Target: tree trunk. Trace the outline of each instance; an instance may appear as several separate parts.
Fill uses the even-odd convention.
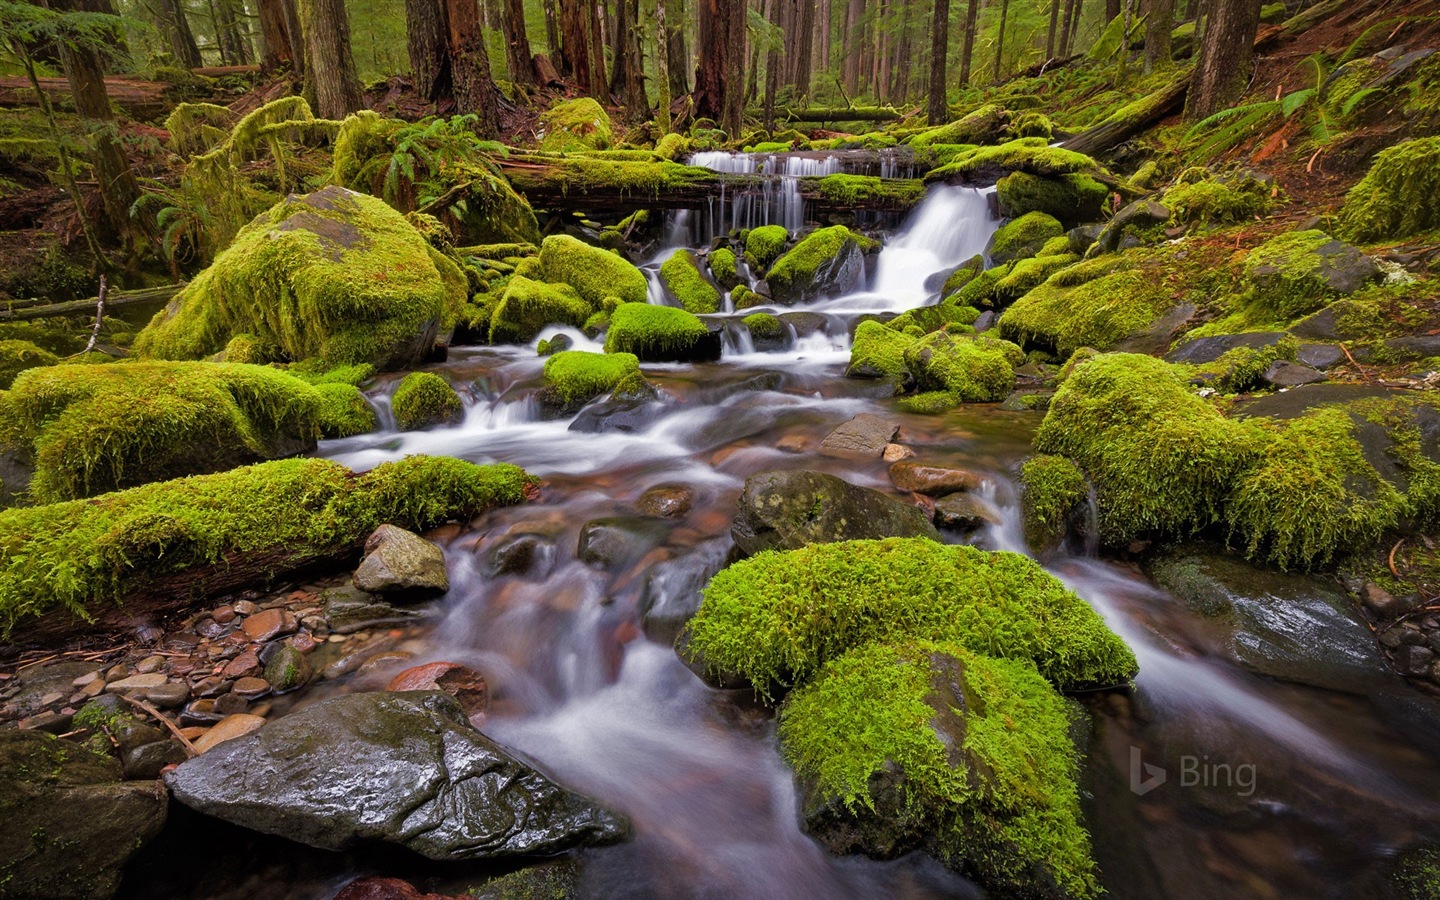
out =
[[[672,98],[690,93],[690,85],[689,78],[690,64],[685,25],[688,19],[684,0],[676,0],[673,21],[676,23],[668,28],[668,66],[671,80],[670,91]]]
[[[947,121],[946,87],[945,68],[948,42],[949,0],[934,0],[931,36],[931,51],[928,114],[929,123],[934,127]]]
[[[305,59],[305,95],[314,99],[315,113],[322,118],[339,119],[363,107],[361,88],[352,55],[348,19],[343,0],[299,0],[297,7],[302,30]]]
[[[1253,61],[1253,48],[1259,24],[1261,0],[1212,0],[1203,42],[1199,47],[1193,81],[1187,96],[1185,116],[1192,121],[1203,119],[1229,106],[1242,95],[1250,79]]]
[[[642,46],[639,25],[640,10],[638,0],[616,0],[615,54],[612,84],[619,92],[627,115],[634,119],[643,119],[647,115],[649,106],[644,82]]]
[[[589,24],[590,34],[590,73],[589,77],[590,93],[603,103],[609,98],[609,88],[606,82],[604,66],[605,59],[604,54],[605,39],[604,34],[604,9],[603,0],[584,0],[590,11],[591,20]]]
[[[88,135],[92,163],[101,194],[106,220],[113,233],[128,244],[135,231],[129,210],[141,192],[119,139],[118,129],[106,90],[102,60],[93,50],[60,45],[61,61],[71,88],[76,110]],[[51,0],[52,8],[62,12],[100,12],[99,0]],[[76,196],[76,203],[83,203],[83,198]]]
[[[526,88],[535,86],[538,81],[529,39],[526,30],[525,12],[523,0],[506,0],[502,21],[506,47],[507,61],[511,80],[516,86]]]
[[[285,0],[258,0],[259,13],[263,43],[262,71],[269,73],[285,67],[293,68],[294,46],[289,28]]]
[[[890,96],[889,91],[892,36],[891,21],[895,0],[882,0],[881,18],[876,29],[876,61],[873,82],[873,93],[882,102],[886,102]]]
[[[407,50],[411,68],[411,76],[417,95],[426,102],[434,103],[453,94],[448,49],[448,29],[444,10],[439,0],[405,0],[407,36]]]
[[[808,97],[810,88],[812,72],[812,53],[815,12],[814,0],[802,0],[796,6],[791,22],[795,37],[789,61],[790,67],[790,81],[795,87],[797,97]]]
[[[1002,0],[1001,10],[992,79],[996,83],[1000,82],[1005,44],[1005,36],[1008,14],[1009,0]]]
[[[744,105],[743,94],[740,87],[743,83],[746,52],[747,7],[745,3],[731,1],[724,10],[727,21],[725,39],[728,45],[726,57],[724,104],[722,126],[728,135],[740,137],[742,129]]]
[[[546,28],[547,54],[551,61],[559,58],[561,50],[559,25],[559,21],[556,8],[556,0],[543,0],[543,10]]]
[[[249,65],[252,61],[248,24],[245,17],[245,10],[241,0],[217,0],[219,10],[221,17],[221,34],[222,46],[227,47],[231,65]]]
[[[179,65],[185,68],[199,68],[202,64],[202,59],[187,18],[181,4],[176,0],[153,0],[146,8],[160,33],[164,35],[169,49]]]
[[[1066,46],[1065,55],[1068,56],[1073,55],[1075,43],[1078,37],[1079,28],[1082,20],[1085,0],[1074,0],[1074,5],[1073,12],[1070,24],[1069,41]]]
[[[1071,35],[1072,24],[1077,0],[1065,0],[1064,10],[1061,19],[1061,28],[1058,43],[1058,52],[1060,57],[1068,57]]]
[[[973,54],[979,7],[979,0],[969,0],[966,17],[965,31],[962,44],[960,68],[958,82],[962,88],[968,85],[971,75]]]
[[[665,0],[655,0],[656,57],[657,85],[658,92],[657,105],[657,123],[662,134],[670,133],[671,125],[671,113],[670,108],[672,101],[670,78],[669,37],[667,28]]]
[[[845,32],[843,38],[844,54],[842,78],[846,92],[852,95],[857,92],[861,68],[860,48],[863,37],[861,33],[861,22],[864,12],[865,0],[849,0],[846,11]]]
[[[728,15],[724,8],[729,0],[698,0],[699,13],[698,52],[694,95],[695,113],[698,118],[708,118],[719,123],[725,114],[725,79],[728,73]]]
[[[460,114],[475,114],[478,118],[478,132],[485,137],[496,137],[499,132],[499,95],[491,76],[484,38],[480,23],[480,9],[476,0],[446,0],[448,43],[456,109]]]
[[[588,91],[590,83],[589,13],[585,3],[568,0],[560,6],[560,15],[562,50],[560,57],[562,71]]]
[[[1121,0],[1106,0],[1105,24],[1112,22],[1121,12]]]
[[[814,58],[818,60],[821,69],[828,72],[831,65],[831,41],[832,9],[831,0],[820,0],[819,9],[817,13],[819,24],[816,36],[816,49]]]
[[[757,45],[749,48],[749,59],[746,71],[746,84],[744,96],[744,102],[747,106],[755,101],[758,95],[758,82],[761,59],[761,48]],[[753,2],[755,10],[759,15],[764,16],[764,7],[766,0],[746,0],[747,4]]]
[[[768,49],[765,58],[765,85],[763,101],[763,123],[766,130],[773,133],[775,129],[775,109],[776,97],[780,83],[781,50],[772,44]],[[786,13],[791,8],[788,0],[766,0],[764,12],[765,19],[783,31],[785,27]]]
[[[1144,45],[1144,69],[1147,75],[1160,68],[1168,67],[1172,61],[1171,35],[1173,30],[1174,0],[1147,0],[1146,31]]]
[[[1056,53],[1057,33],[1061,4],[1061,0],[1051,0],[1049,25],[1047,35],[1046,56],[1047,60],[1055,58]]]

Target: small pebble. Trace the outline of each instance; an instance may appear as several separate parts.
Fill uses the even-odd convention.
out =
[[[165,657],[158,655],[152,655],[141,660],[135,667],[135,671],[140,674],[150,674],[159,671],[164,665],[166,661]]]
[[[269,691],[271,687],[264,679],[253,677],[245,677],[236,681],[230,693],[242,698],[251,699],[261,696]]]
[[[259,611],[260,607],[252,601],[246,600],[242,600],[233,604],[233,611],[240,615],[252,615]]]
[[[236,618],[238,613],[234,606],[226,604],[218,607],[211,612],[211,618],[216,622],[223,625],[231,623]]]

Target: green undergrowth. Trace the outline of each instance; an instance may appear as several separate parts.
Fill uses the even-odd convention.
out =
[[[1043,212],[1036,211],[1027,213],[1001,226],[993,235],[988,253],[994,262],[1001,263],[1035,255],[1050,239],[1065,236],[1065,228],[1056,218]]]
[[[491,507],[519,503],[536,481],[512,464],[480,466],[452,458],[412,457],[357,475],[335,462],[317,459],[284,460],[129,489],[92,499],[0,511],[0,619],[6,633],[27,619],[63,610],[86,619],[97,604],[122,604],[128,591],[161,577],[247,555],[272,553],[289,567],[351,553],[380,524],[389,523],[420,532],[451,520],[466,521]]]
[[[59,364],[59,358],[53,353],[27,340],[0,340],[0,390],[9,389],[18,375],[25,370]]]
[[[1265,215],[1271,210],[1276,189],[1244,173],[1228,178],[1213,178],[1203,169],[1184,172],[1178,183],[1165,191],[1160,201],[1173,213],[1173,221],[1179,224],[1204,228],[1242,223]]]
[[[445,379],[435,373],[425,372],[415,372],[407,375],[400,383],[392,396],[391,403],[396,425],[402,431],[418,430],[435,426],[456,424],[464,418],[464,405],[460,398]]]
[[[721,570],[707,585],[699,613],[686,627],[683,652],[718,672],[739,674],[764,694],[775,684],[793,684],[813,676],[823,664],[852,648],[876,641],[927,640],[955,642],[975,652],[1033,661],[1041,673],[1062,689],[1125,682],[1136,672],[1134,655],[1087,604],[1029,559],[1009,553],[989,553],[965,546],[946,546],[923,538],[818,544],[788,552],[766,551]]]

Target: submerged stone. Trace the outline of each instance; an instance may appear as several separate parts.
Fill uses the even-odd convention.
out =
[[[862,487],[826,473],[798,470],[756,474],[747,480],[739,501],[739,512],[732,526],[732,535],[740,550],[751,555],[765,550],[796,549],[811,544],[859,539],[920,536],[938,539],[938,534],[921,509],[874,489]]]

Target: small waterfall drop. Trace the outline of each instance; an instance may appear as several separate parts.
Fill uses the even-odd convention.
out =
[[[719,198],[709,201],[706,208],[693,215],[673,214],[667,229],[667,241],[683,241],[687,230],[691,245],[703,245],[735,228],[751,228],[778,223],[793,233],[805,225],[805,202],[800,193],[798,177],[833,175],[841,171],[841,160],[836,156],[821,157],[781,154],[760,154],[708,151],[695,154],[688,164],[727,174],[772,175],[777,177],[766,182],[759,191],[722,192]]]

